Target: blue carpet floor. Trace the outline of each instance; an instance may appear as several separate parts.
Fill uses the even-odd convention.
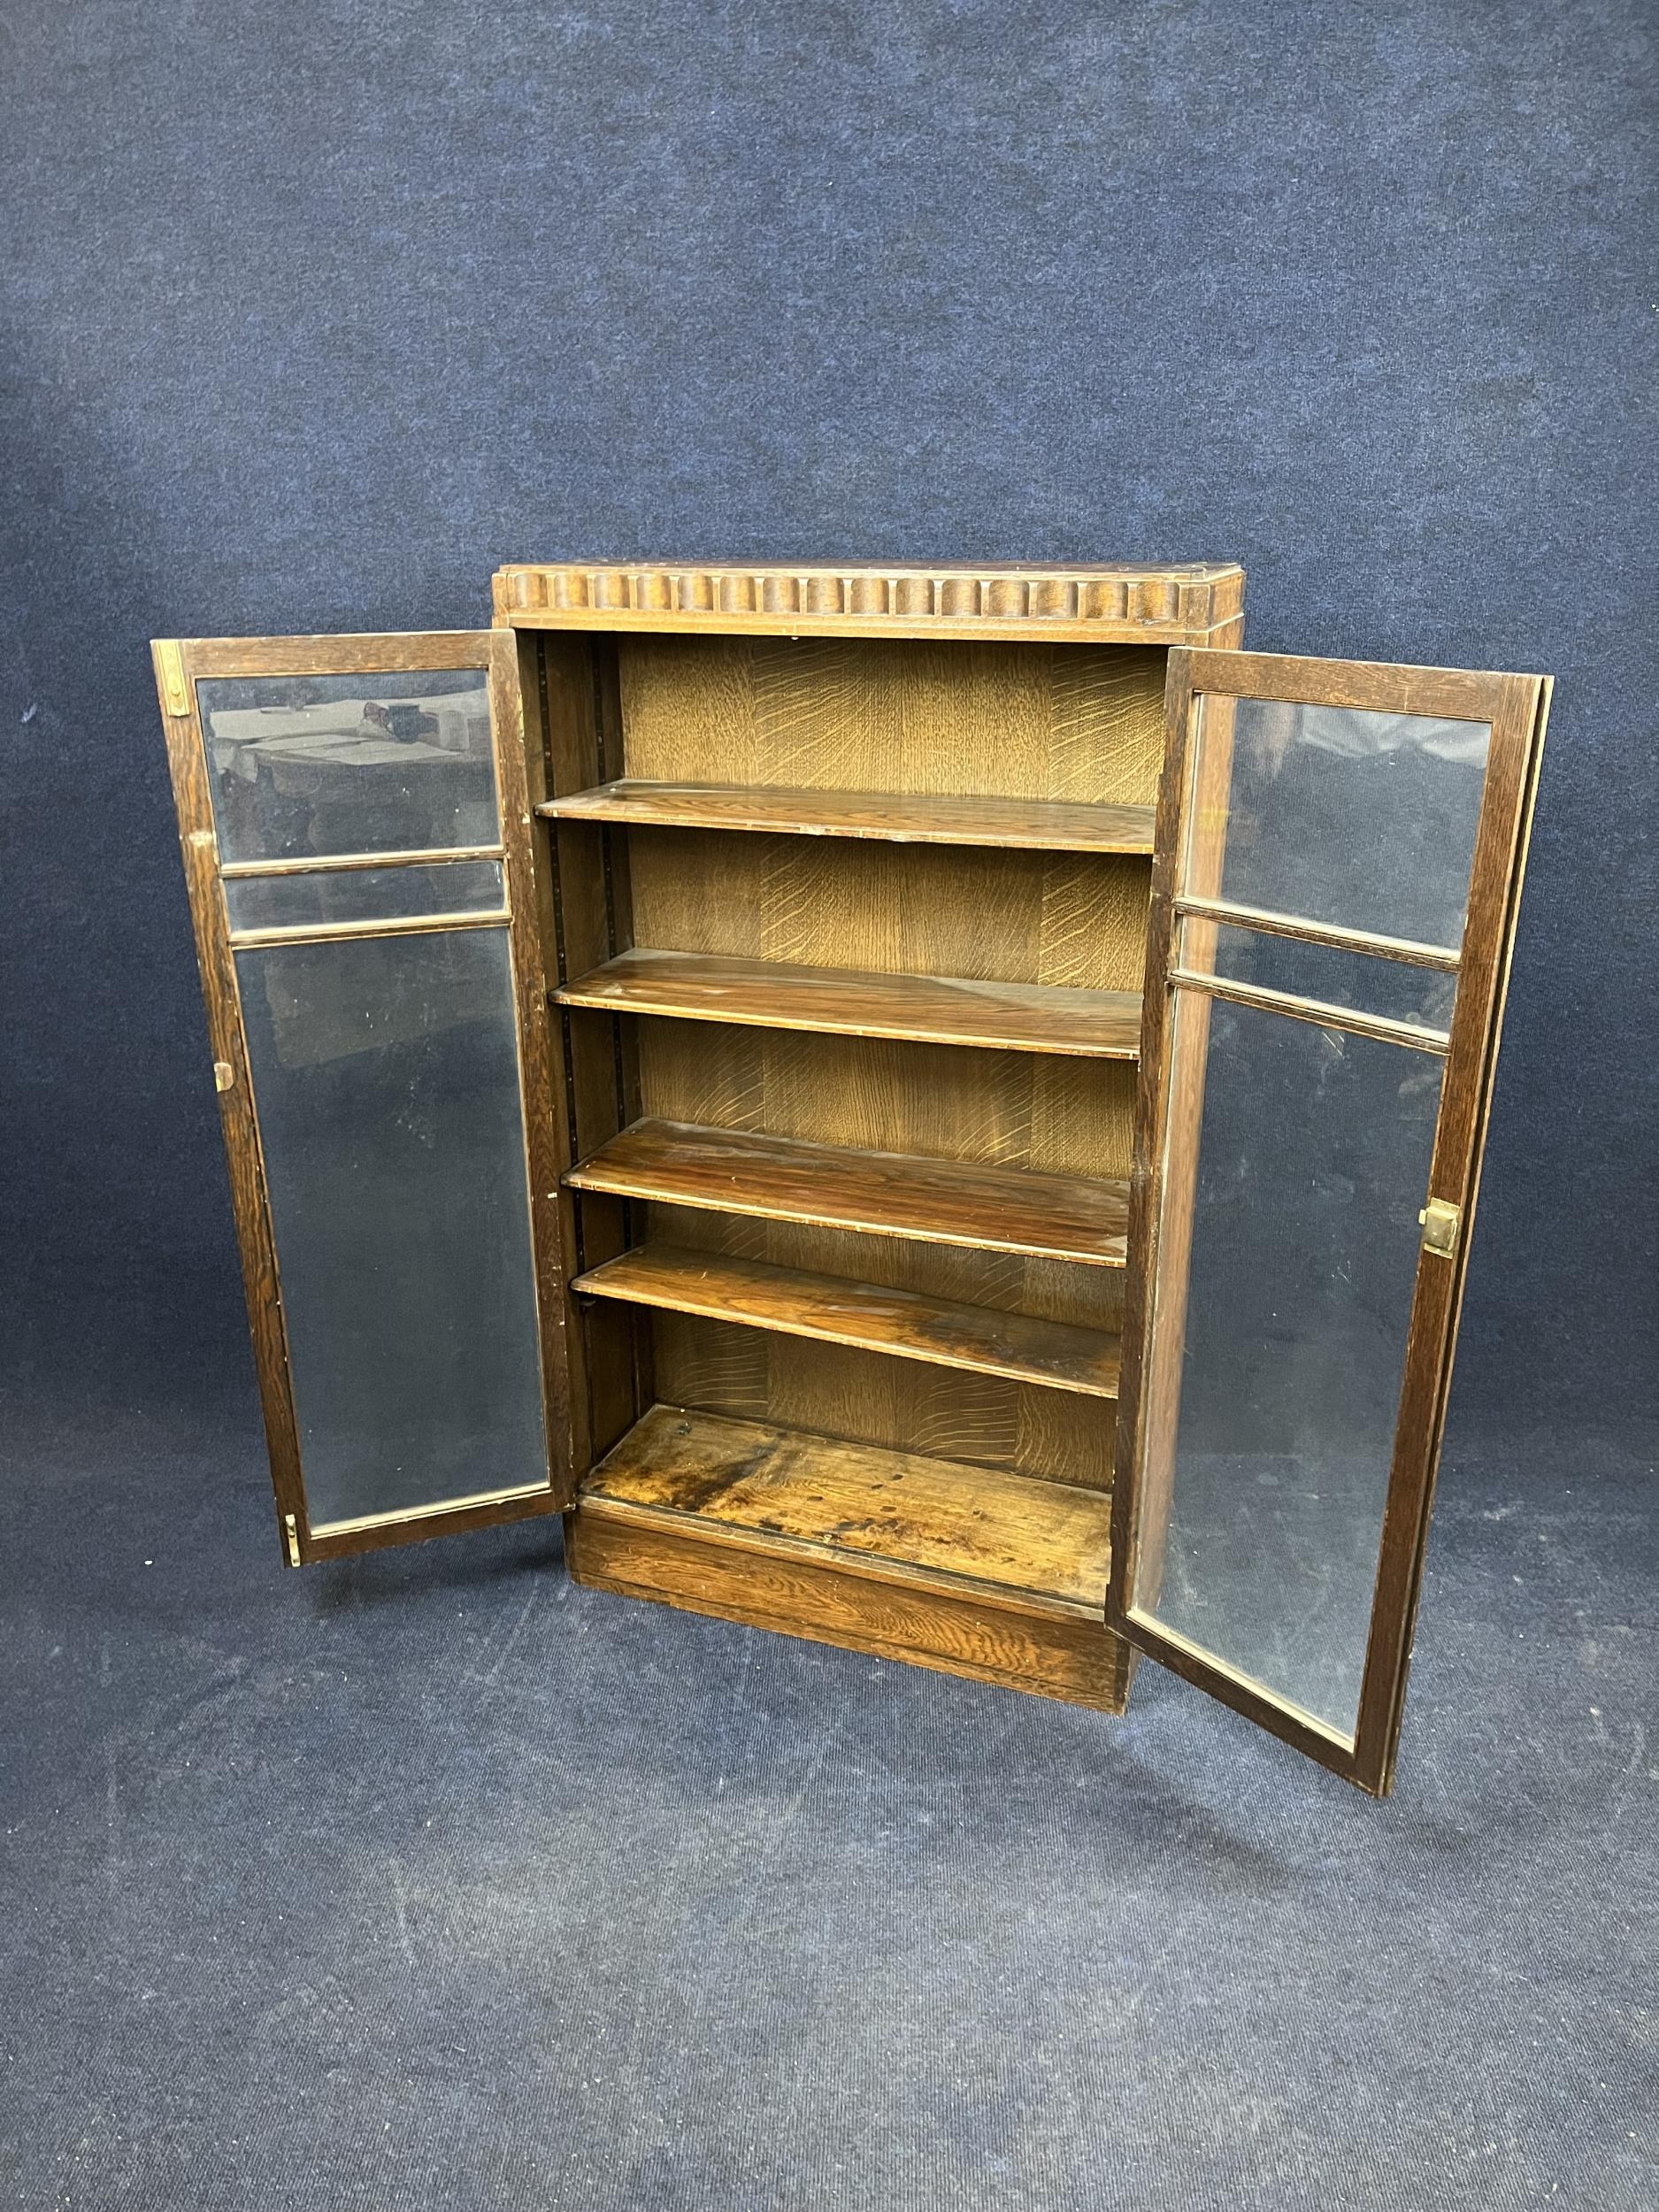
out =
[[[1659,1870],[1652,1470],[1609,1450],[1448,1465],[1397,1796],[1379,1807],[1294,1758],[1150,1666],[1124,1722],[576,1589],[563,1578],[557,1525],[500,1532],[290,1575],[279,1568],[250,1407],[214,1417],[135,1415],[20,1435],[2,1554],[5,1918],[0,1922],[0,2202],[24,2207],[621,2212],[909,2212],[963,2204],[1034,2212],[1217,2212],[1277,2205],[1337,2212],[1648,2212],[1659,2200],[1654,1998]]]

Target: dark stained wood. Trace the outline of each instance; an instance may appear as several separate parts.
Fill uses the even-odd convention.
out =
[[[572,1287],[588,1296],[610,1298],[850,1346],[876,1349],[926,1363],[1000,1376],[1105,1399],[1116,1398],[1118,1366],[1118,1342],[1103,1332],[786,1267],[733,1254],[655,1244],[626,1254],[579,1278]]]
[[[986,982],[634,949],[559,990],[560,1004],[757,1026],[964,1044],[1095,1057],[1133,1058],[1139,1048],[1140,993]]]
[[[952,1244],[962,1244],[1107,1266],[1124,1264],[1127,1194],[1122,1183],[979,1166],[952,1160],[856,1150],[741,1131],[648,1120],[631,1127],[569,1173],[571,1186],[689,1206]]]
[[[248,1313],[283,1559],[291,1559],[283,1525],[293,1531],[293,1548],[305,1557],[308,1531],[296,1420],[288,1380],[288,1353],[263,1158],[250,1089],[242,1011],[222,890],[219,886],[211,795],[188,645],[158,640],[152,648],[206,1018],[210,1054],[219,1064],[219,1103]],[[165,660],[171,655],[189,704],[186,714],[170,711]],[[204,1084],[214,1079],[214,1068],[203,1067]]]
[[[545,1486],[526,1486],[440,1506],[326,1524],[311,1532],[303,1548],[303,1564],[346,1557],[548,1516],[560,1508]]]
[[[1113,1715],[1125,1710],[1137,1655],[1101,1623],[1004,1594],[888,1578],[872,1561],[853,1572],[832,1553],[788,1548],[752,1536],[738,1546],[720,1528],[695,1517],[651,1518],[611,1509],[596,1500],[581,1503],[567,1519],[566,1555],[573,1579],[583,1585],[1025,1693],[1043,1695]]]
[[[225,676],[380,673],[488,668],[501,648],[492,630],[411,634],[305,634],[285,637],[196,639],[181,642],[191,681]]]
[[[557,1137],[557,1081],[548,995],[551,976],[544,964],[534,848],[541,837],[531,810],[531,764],[515,641],[508,634],[488,633],[489,708],[495,747],[496,789],[509,910],[526,1158],[551,1503],[561,1508],[572,1500],[583,1467],[578,1452],[562,1245],[560,1173],[565,1159]]]
[[[657,1405],[586,1479],[581,1504],[695,1519],[726,1532],[733,1542],[758,1540],[769,1547],[833,1554],[847,1567],[875,1561],[890,1578],[1010,1594],[1053,1610],[1097,1616],[1103,1605],[1109,1560],[1109,1505],[1101,1494],[855,1444],[762,1423],[732,1420],[681,1409]]]
[[[1171,657],[1170,736],[1154,872],[1146,1026],[1137,1109],[1129,1267],[1114,1505],[1114,1550],[1106,1617],[1138,1647],[1309,1756],[1375,1795],[1391,1789],[1440,1442],[1549,688],[1548,679],[1206,652],[1176,652]],[[1217,868],[1204,824],[1216,811],[1202,792],[1188,881],[1179,879],[1194,699],[1202,693],[1212,701],[1258,697],[1489,721],[1491,741],[1428,1194],[1462,1209],[1461,1237],[1453,1256],[1420,1250],[1356,1739],[1353,1744],[1148,1617],[1156,1597],[1167,1493],[1180,1309],[1201,1091],[1166,991],[1176,897],[1214,902]]]
[[[493,583],[497,621],[516,626],[857,638],[979,637],[1063,639],[1085,642],[1238,643],[1244,572],[1234,563],[926,568],[886,565],[511,565],[497,572]]]
[[[543,1142],[549,1119],[547,984],[529,918],[531,812],[525,787],[514,642],[502,633],[157,641],[152,645],[213,1056],[220,1064],[219,1102],[283,1555],[294,1564],[556,1511],[572,1494],[570,1463],[559,1299],[549,1295],[559,1284],[557,1249],[549,1245],[557,1160]],[[205,749],[194,687],[208,676],[408,671],[408,669],[488,668],[506,876],[515,916],[511,924],[542,1359],[542,1384],[553,1483],[541,1487],[312,1532],[305,1500],[298,1432],[291,1391],[280,1283],[238,991],[219,865]]]
[[[1415,716],[1492,722],[1506,698],[1505,686],[1515,680],[1500,673],[1410,665],[1339,661],[1310,657],[1235,652],[1194,648],[1186,662],[1188,680],[1194,694],[1353,708]]]
[[[1519,674],[1502,677],[1494,707],[1487,781],[1477,836],[1450,1048],[1444,1078],[1428,1194],[1461,1207],[1457,1250],[1448,1257],[1421,1249],[1361,1701],[1353,1779],[1380,1796],[1391,1792],[1488,1123],[1520,903],[1553,686],[1550,678]]]
[[[496,582],[499,639],[273,641],[208,642],[197,673],[489,665],[503,643],[522,673],[527,788],[504,798],[503,821],[549,809],[511,902],[520,996],[544,979],[570,995],[520,1020],[544,1067],[525,1071],[543,1300],[570,1350],[565,1463],[583,1473],[653,1401],[664,1366],[780,1440],[750,1519],[588,1494],[567,1521],[577,1579],[1114,1711],[1122,1709],[1134,1654],[1101,1619],[1103,1560],[1084,1571],[1105,1523],[1114,1356],[1138,1008],[1167,648],[1237,643],[1243,576],[1230,564],[1089,569],[551,567],[505,570]],[[309,1536],[297,1493],[303,1555],[324,1556],[514,1514],[513,1498]],[[691,1123],[693,1187],[651,1195],[649,1230],[628,1148],[650,1123]],[[844,1528],[815,1525],[794,1479],[804,1457],[810,1485],[839,1465]],[[759,1148],[764,1203],[730,1189],[732,1146]],[[617,783],[672,795],[658,811],[593,803]],[[759,1525],[780,1486],[798,1509],[793,1532]]]
[[[624,780],[548,802],[538,811],[564,819],[730,831],[1107,854],[1150,854],[1155,810],[1149,806],[1087,805],[1060,802],[681,783],[670,784]]]
[[[568,1283],[580,1270],[621,1253],[632,1240],[624,1207],[603,1197],[580,1205],[560,1179],[565,1168],[637,1117],[637,1098],[625,1094],[615,1038],[595,1024],[575,1027],[556,1013],[549,1029],[558,1072],[554,1115],[559,1128],[557,1164],[549,1185],[557,1205],[566,1335],[576,1349],[572,1412],[577,1479],[637,1417],[644,1402],[637,1386],[638,1346],[632,1319],[611,1310],[581,1309],[569,1294]],[[532,741],[526,748],[536,804],[562,790],[603,780],[614,735],[614,667],[608,640],[547,636],[521,641],[522,691]],[[555,984],[607,959],[628,942],[630,919],[625,896],[619,909],[607,838],[591,828],[550,824],[536,829],[538,932],[546,973]]]

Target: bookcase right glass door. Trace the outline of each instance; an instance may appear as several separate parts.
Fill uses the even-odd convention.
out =
[[[1109,1618],[1130,1640],[1369,1790],[1388,1788],[1547,690],[1545,680],[1202,651],[1172,655],[1136,1166]]]

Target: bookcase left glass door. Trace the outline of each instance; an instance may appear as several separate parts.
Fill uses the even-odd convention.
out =
[[[214,1061],[284,1555],[293,1564],[560,1509],[573,1487],[564,1351],[556,1133],[515,640],[510,631],[391,635],[156,641],[153,650]]]

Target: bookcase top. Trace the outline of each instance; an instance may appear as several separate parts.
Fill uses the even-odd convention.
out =
[[[1086,565],[918,566],[876,564],[725,565],[561,563],[508,565],[495,572],[494,595],[497,626],[805,636],[987,637],[1227,646],[1240,641],[1244,574],[1237,563],[1106,564]]]

